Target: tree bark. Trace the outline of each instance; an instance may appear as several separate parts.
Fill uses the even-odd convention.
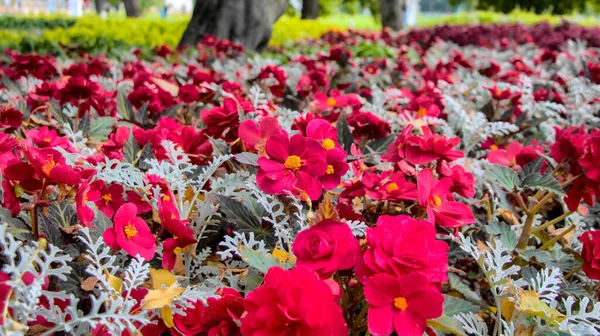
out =
[[[204,36],[210,34],[220,39],[228,39],[234,42],[242,44],[245,48],[258,51],[264,49],[267,45],[272,33],[272,26],[286,10],[289,0],[196,0],[192,17],[181,39],[179,46],[194,45],[201,41]]]
[[[105,0],[96,0],[94,1],[96,12],[100,15],[105,10],[104,5],[105,7]]]
[[[124,5],[127,18],[128,17],[137,17],[141,16],[141,12],[139,0],[123,0]]]
[[[302,5],[301,18],[304,19],[317,19],[319,15],[319,1],[317,0],[303,0]]]
[[[403,13],[404,0],[380,0],[380,4],[381,20],[383,27],[387,27],[395,31],[401,30],[404,28]]]

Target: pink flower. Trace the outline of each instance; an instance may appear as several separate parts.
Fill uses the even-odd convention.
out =
[[[474,188],[475,184],[475,180],[472,174],[468,172],[460,165],[454,165],[451,170],[451,176],[452,184],[451,191],[456,193],[464,197],[469,198],[473,198],[475,192]]]
[[[258,124],[253,120],[246,120],[239,124],[239,136],[244,145],[247,150],[260,152],[264,153],[265,144],[267,139],[272,135],[279,134],[287,136],[287,132],[280,126],[278,120],[273,117],[265,117],[260,120]]]
[[[423,220],[417,220],[405,215],[395,216],[384,215],[379,218],[375,227],[368,228],[366,232],[367,248],[357,263],[355,270],[357,277],[362,283],[366,283],[372,274],[386,273],[398,277],[413,273],[421,273],[427,278],[428,282],[441,283],[447,281],[448,260],[447,255],[450,247],[444,242],[436,239],[436,230],[430,222]]]
[[[360,255],[360,246],[358,241],[354,236],[349,226],[345,223],[328,219],[320,222],[306,230],[301,231],[294,240],[292,250],[297,260],[297,265],[306,267],[318,273],[321,278],[327,278],[334,274],[338,270],[348,269],[354,266],[356,260]]]
[[[0,110],[0,127],[2,128],[15,129],[21,126],[22,122],[23,114],[18,110],[11,107],[7,108],[3,107]]]
[[[341,308],[334,300],[331,288],[325,280],[320,280],[316,273],[304,267],[298,267],[287,271],[279,267],[271,267],[265,276],[263,285],[259,286],[247,295],[244,305],[246,312],[241,321],[241,330],[243,336],[275,335],[347,336],[348,328],[343,317]]]
[[[67,150],[72,150],[67,138],[60,137],[55,130],[50,130],[47,126],[43,126],[38,129],[33,129],[26,131],[27,138],[31,140],[37,147],[42,148],[52,148],[56,146],[62,147]]]
[[[403,128],[402,132],[395,140],[387,149],[385,154],[381,157],[382,161],[387,162],[391,162],[396,163],[400,161],[405,158],[405,147],[408,140],[412,135],[413,125],[411,124]]]
[[[152,206],[147,202],[146,202],[144,198],[134,191],[126,191],[127,198],[127,202],[135,204],[137,208],[137,213],[138,215],[152,210]]]
[[[583,151],[583,155],[579,158],[578,163],[583,167],[585,176],[590,179],[596,182],[600,182],[600,131],[596,131],[590,136],[584,144]]]
[[[340,109],[345,108],[351,106],[355,106],[360,105],[357,94],[351,94],[343,95],[340,91],[336,90],[332,90],[329,97],[323,93],[316,93],[313,97],[313,106],[317,112],[323,112],[328,111],[332,109]]]
[[[190,220],[181,220],[179,212],[172,201],[168,200],[161,199],[158,204],[160,220],[161,220],[161,225],[170,233],[176,237],[181,238],[192,243],[196,241],[194,237],[194,231],[187,225]]]
[[[206,134],[213,137],[222,137],[227,140],[235,140],[238,134],[237,129],[239,125],[239,116],[240,110],[244,113],[249,112],[253,110],[253,106],[242,100],[236,100],[232,98],[225,98],[222,107],[216,106],[212,108],[203,110],[200,116],[202,120],[206,125]]]
[[[365,136],[368,139],[378,139],[387,136],[391,130],[390,124],[386,121],[376,116],[370,112],[355,111],[349,116],[347,121],[349,126],[353,129],[352,133],[356,141],[358,141]]]
[[[197,101],[200,97],[200,92],[197,86],[193,84],[185,84],[180,87],[179,92],[179,96],[181,100],[185,103],[192,103]]]
[[[583,265],[583,269],[586,275],[591,279],[600,280],[600,230],[591,230],[585,232],[580,236],[578,238],[581,242],[583,246],[581,254],[584,262]]]
[[[327,170],[325,174],[320,179],[323,186],[326,190],[331,190],[337,188],[340,184],[342,178],[350,168],[349,164],[346,161],[347,153],[341,149],[332,149],[326,151],[326,156]]]
[[[98,181],[91,183],[85,182],[80,185],[77,191],[76,198],[76,211],[79,219],[83,227],[89,227],[95,217],[94,211],[87,203],[96,201],[101,198],[100,192],[98,189],[98,185],[100,182],[104,185],[104,181]]]
[[[300,195],[311,200],[319,199],[322,192],[322,184],[316,179],[326,174],[328,168],[325,159],[325,149],[316,141],[297,134],[290,138],[277,134],[270,137],[266,143],[266,152],[269,158],[260,157],[258,161],[259,168],[257,175],[257,182],[261,189],[268,193],[275,194],[282,194],[287,191],[295,195]]]
[[[7,180],[3,180],[1,186],[2,184],[2,198],[3,198],[1,203],[4,208],[10,210],[12,216],[15,217],[18,215],[21,209],[19,199],[15,193],[14,187],[11,182]]]
[[[471,209],[465,204],[454,201],[452,194],[449,192],[452,185],[452,180],[448,178],[443,178],[439,180],[434,179],[432,169],[425,169],[418,173],[417,183],[419,204],[421,207],[426,208],[429,220],[439,225],[450,228],[454,228],[469,224],[475,223],[475,219]]]
[[[154,250],[156,250],[155,239],[146,222],[141,218],[136,216],[137,209],[135,205],[131,203],[124,203],[117,211],[113,220],[113,227],[109,228],[104,232],[103,237],[107,245],[113,249],[118,250],[122,249],[129,254],[133,256],[139,255],[146,260],[150,260],[154,258]]]
[[[452,149],[460,143],[460,138],[456,137],[457,138],[448,139],[444,136],[432,133],[428,126],[423,126],[421,129],[423,133],[423,137],[413,136],[408,139],[405,150],[405,156],[408,161],[413,164],[423,164],[438,160],[445,160],[449,162],[464,157],[464,152]]]
[[[171,270],[175,267],[177,256],[181,254],[183,249],[189,245],[194,243],[197,241],[194,239],[190,239],[184,236],[185,237],[170,238],[166,239],[163,244],[162,267],[167,270]]]
[[[417,192],[415,184],[407,181],[404,172],[383,171],[377,179],[374,178],[375,174],[370,174],[365,176],[364,181],[367,191],[367,195],[376,200],[388,200],[393,202],[397,202],[417,199]]]
[[[95,202],[96,207],[105,214],[108,218],[112,218],[116,210],[120,208],[125,202],[123,197],[123,193],[124,189],[122,185],[118,184],[112,184],[107,188],[103,180],[97,180],[95,185],[100,195],[100,196]]]
[[[376,274],[369,279],[365,287],[365,296],[370,305],[368,313],[368,326],[370,333],[378,335],[390,335],[395,330],[399,335],[414,336],[421,336],[427,328],[427,320],[442,316],[444,297],[436,286],[429,283],[424,275],[417,273],[412,273],[399,278],[386,274]]]
[[[496,149],[489,152],[487,158],[489,162],[517,169],[519,169],[528,163],[538,158],[540,154],[537,149],[531,146],[522,146],[519,142],[515,141],[507,145],[506,149]]]
[[[206,306],[200,301],[197,301],[192,307],[185,309],[186,316],[178,314],[173,315],[173,321],[177,332],[172,332],[173,335],[194,336],[199,335],[222,336],[229,336],[240,335],[239,324],[239,320],[244,311],[244,300],[240,294],[235,290],[230,288],[221,288],[215,293],[220,296],[217,298],[212,297],[207,299]]]

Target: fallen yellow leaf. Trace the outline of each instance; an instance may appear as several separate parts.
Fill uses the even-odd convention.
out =
[[[550,323],[556,325],[563,320],[564,320],[565,316],[557,310],[549,306],[543,302],[539,298],[539,294],[535,291],[531,290],[525,291],[519,288],[519,297],[520,303],[518,307],[519,310],[524,311],[532,315],[537,316]]]
[[[123,280],[113,275],[106,269],[105,270],[105,274],[107,278],[107,280],[109,284],[116,292],[121,293],[122,286]]]
[[[153,289],[160,289],[164,286],[169,287],[173,285],[176,281],[176,277],[170,272],[164,269],[150,269],[151,282]]]
[[[176,282],[169,287],[155,290],[151,290],[143,299],[141,308],[147,310],[161,308],[173,305],[173,300],[179,296],[184,290],[184,288],[179,287],[178,288]]]
[[[161,316],[167,328],[172,328],[174,327],[173,316],[172,311],[170,306],[166,306],[162,308],[161,309]]]
[[[283,263],[293,262],[295,261],[295,257],[286,251],[282,249],[280,249],[276,246],[273,251],[272,255],[277,258]]]

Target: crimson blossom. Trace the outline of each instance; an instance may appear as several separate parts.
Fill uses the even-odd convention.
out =
[[[267,193],[280,195],[289,192],[295,195],[300,195],[305,199],[316,200],[321,196],[323,187],[317,178],[326,174],[328,168],[325,159],[325,150],[316,140],[308,139],[299,133],[290,138],[280,134],[274,134],[266,141],[266,152],[268,158],[264,157],[258,158],[259,169],[257,175],[257,182],[260,188]]]
[[[117,211],[113,220],[113,227],[107,228],[103,235],[106,244],[113,249],[118,250],[122,249],[129,254],[133,256],[139,255],[146,260],[151,260],[154,256],[154,250],[157,248],[155,244],[155,238],[147,224],[142,218],[136,216],[137,209],[135,205],[131,203],[125,203]]]
[[[331,288],[324,280],[320,280],[315,272],[303,267],[297,267],[287,271],[279,267],[271,267],[265,276],[263,285],[258,287],[248,294],[244,302],[246,312],[241,321],[241,331],[243,336],[277,335],[348,336],[348,327],[344,320],[341,307],[336,303]]]

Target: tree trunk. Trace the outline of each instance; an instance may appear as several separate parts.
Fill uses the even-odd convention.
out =
[[[94,2],[96,11],[100,16],[105,9],[105,0],[95,0]]]
[[[137,17],[141,16],[141,12],[139,0],[123,0],[124,5],[127,18],[128,17]]]
[[[403,29],[404,25],[403,16],[403,12],[404,0],[380,0],[380,4],[381,20],[383,27],[388,27],[394,31],[398,31]]]
[[[192,17],[183,35],[179,45],[194,45],[201,41],[205,35],[210,34],[220,39],[228,39],[234,42],[242,44],[245,48],[258,51],[264,49],[267,45],[272,33],[272,26],[286,10],[289,0],[196,0]]]
[[[317,0],[303,0],[302,5],[301,19],[317,19],[319,15],[319,1]]]

